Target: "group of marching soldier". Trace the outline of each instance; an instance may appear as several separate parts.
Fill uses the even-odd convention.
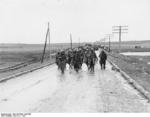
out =
[[[85,63],[87,66],[89,71],[95,72],[94,71],[94,67],[96,63],[98,60],[98,59],[96,55],[95,50],[99,48],[90,47],[89,46],[85,47],[81,47],[70,49],[65,50],[57,52],[56,57],[56,63],[58,67],[58,69],[60,69],[63,74],[66,68],[66,64],[68,64],[70,69],[74,69],[77,73],[81,68],[83,63]],[[103,67],[105,70],[105,67],[107,56],[105,52],[103,50],[100,55],[98,56],[102,58],[103,56],[103,60],[100,61],[101,68]],[[105,59],[104,57],[105,54]]]

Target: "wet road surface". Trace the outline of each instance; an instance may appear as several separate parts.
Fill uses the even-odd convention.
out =
[[[68,66],[63,76],[58,70],[56,65],[52,65],[25,75],[19,77],[0,84],[0,112],[150,112],[150,104],[134,89],[129,85],[119,73],[111,70],[111,66],[107,61],[106,70],[101,70],[98,62],[95,67],[95,72],[93,73],[89,72],[85,64],[82,65],[82,70],[77,73],[73,70],[69,70]]]

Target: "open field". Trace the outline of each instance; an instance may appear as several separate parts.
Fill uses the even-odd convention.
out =
[[[0,69],[4,68],[18,64],[25,62],[31,61],[36,62],[40,61],[40,60],[42,56],[44,45],[36,44],[0,44]],[[70,45],[68,44],[52,44],[50,50],[51,50],[51,54],[52,54],[61,49],[69,48]],[[49,55],[49,47],[46,48],[46,53],[45,57],[46,59]],[[77,46],[77,44],[73,44],[73,48],[75,46]]]
[[[134,57],[126,56],[114,53],[111,53],[110,57],[109,55],[109,59],[125,72],[132,78],[136,81],[148,91],[150,92],[150,65],[148,64],[147,63],[148,60],[149,62],[150,58],[150,57]]]
[[[128,56],[122,55],[118,53],[118,50],[115,45],[114,48],[112,43],[112,50],[113,50],[110,54],[109,59],[125,72],[132,78],[136,81],[148,91],[150,92],[150,64],[148,64],[150,61],[150,56]],[[131,43],[126,43],[122,44],[124,45],[121,50],[121,52],[150,52],[150,46],[148,46],[150,41],[143,41],[145,42]],[[135,48],[136,44],[142,48]]]
[[[59,50],[61,49],[65,49],[70,47],[70,44],[66,44],[68,43],[64,44],[51,44],[51,48],[49,49],[47,45],[45,56],[44,63],[42,64],[40,63],[43,51],[44,45],[40,44],[0,44],[0,78],[4,77],[20,72],[27,70],[32,69],[35,67],[40,66],[44,64],[48,64],[49,63],[54,62],[54,58],[49,59],[49,51],[50,50],[51,50],[51,54],[55,53]],[[74,47],[78,46],[77,42],[76,44],[73,44],[73,48]]]

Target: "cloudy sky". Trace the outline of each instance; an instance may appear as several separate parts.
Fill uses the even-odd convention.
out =
[[[122,40],[150,40],[150,0],[0,0],[0,43],[42,43],[44,42],[47,25],[48,20],[50,22],[51,38],[51,42],[56,43],[65,42],[69,42],[69,34],[72,32],[73,42],[78,42],[79,38],[81,42],[90,41],[94,41],[99,40],[107,34],[112,33],[112,26],[121,25],[128,25],[128,34],[123,34]],[[118,35],[116,34],[113,40],[116,41],[118,40]]]

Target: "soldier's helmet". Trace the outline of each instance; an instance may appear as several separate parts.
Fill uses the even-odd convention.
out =
[[[63,50],[60,51],[61,54],[66,52]]]

